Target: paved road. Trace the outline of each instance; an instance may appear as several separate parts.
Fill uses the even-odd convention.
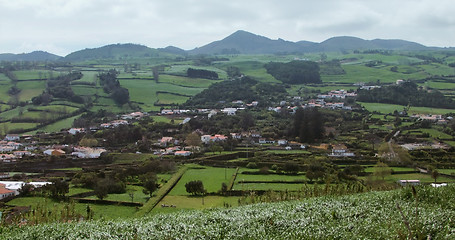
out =
[[[397,158],[401,163],[401,161],[400,157],[396,153],[393,148],[392,145],[393,138],[397,137],[400,133],[400,131],[397,131],[390,139],[388,142],[388,145],[391,159],[392,158]]]

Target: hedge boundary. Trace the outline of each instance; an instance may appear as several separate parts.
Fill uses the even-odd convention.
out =
[[[136,214],[136,216],[143,216],[148,213],[152,211],[155,207],[172,189],[178,182],[184,174],[188,169],[188,167],[187,166],[183,166],[178,172],[174,174],[168,182],[158,190],[157,194],[149,199],[143,206]]]

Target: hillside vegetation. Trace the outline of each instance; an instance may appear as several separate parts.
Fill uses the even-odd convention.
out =
[[[414,192],[411,188],[387,192],[373,192],[348,196],[311,198],[306,200],[275,203],[265,203],[226,209],[214,209],[202,211],[184,211],[171,214],[159,214],[142,218],[107,221],[93,221],[69,223],[58,223],[16,228],[4,227],[0,229],[1,239],[182,239],[334,239],[449,239],[455,238],[455,227],[450,219],[455,217],[454,201],[452,197],[455,193],[455,186],[439,188],[423,187]]]

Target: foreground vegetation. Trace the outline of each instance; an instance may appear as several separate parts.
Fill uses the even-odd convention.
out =
[[[161,214],[134,219],[106,221],[91,221],[67,223],[56,223],[22,227],[4,227],[0,230],[2,239],[202,239],[266,239],[427,239],[450,239],[455,237],[455,227],[450,219],[455,217],[454,200],[451,196],[455,195],[455,185],[441,188],[421,187],[415,189],[407,188],[399,190],[386,192],[374,192],[336,197],[324,197],[312,198],[302,201],[294,201],[275,203],[265,203],[226,209],[215,209],[200,211],[183,211],[171,214]]]

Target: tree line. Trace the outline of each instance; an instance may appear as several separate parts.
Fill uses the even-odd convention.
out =
[[[408,105],[420,107],[427,107],[455,109],[455,104],[452,98],[447,97],[443,95],[440,91],[434,90],[429,91],[419,88],[417,84],[413,82],[408,81],[403,83],[399,85],[388,86],[384,86],[381,88],[377,88],[370,90],[359,90],[357,98],[358,101],[379,103],[383,103],[404,105]]]
[[[265,65],[266,71],[278,80],[282,81],[283,83],[294,84],[317,83],[322,83],[320,76],[319,70],[319,66],[316,62],[308,61],[292,61],[287,63],[271,62]]]
[[[210,79],[215,80],[219,78],[218,74],[216,72],[202,69],[198,69],[188,68],[187,72],[187,76],[191,78],[199,78]]]
[[[129,98],[130,98],[128,89],[125,88],[120,86],[120,83],[117,78],[118,74],[118,72],[114,69],[112,69],[107,72],[102,73],[98,75],[98,76],[100,80],[100,85],[104,87],[103,88],[104,92],[110,94],[110,96],[117,104],[122,105],[129,102]]]

